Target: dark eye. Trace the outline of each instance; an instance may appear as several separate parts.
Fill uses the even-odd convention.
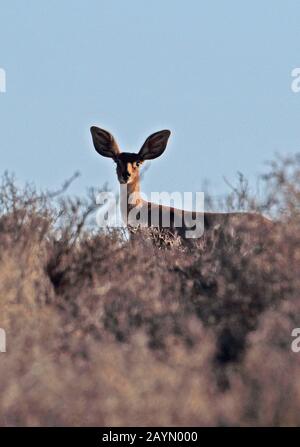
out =
[[[136,167],[139,167],[140,166],[140,162],[136,162]]]

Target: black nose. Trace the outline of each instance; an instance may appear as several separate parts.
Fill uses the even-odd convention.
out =
[[[128,180],[130,176],[130,175],[128,172],[123,175],[124,179],[124,180]]]

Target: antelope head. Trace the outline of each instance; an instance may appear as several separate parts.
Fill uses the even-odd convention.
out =
[[[139,178],[139,168],[145,160],[151,160],[157,158],[165,151],[170,134],[170,130],[164,130],[151,134],[146,140],[138,153],[121,152],[113,136],[107,131],[94,126],[91,128],[91,132],[95,149],[101,156],[112,158],[116,165],[116,170],[119,182],[122,184],[130,184],[136,182]]]

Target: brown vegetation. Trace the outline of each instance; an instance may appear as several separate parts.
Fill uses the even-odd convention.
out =
[[[131,242],[126,239],[121,231],[101,232],[89,222],[95,207],[94,190],[86,201],[64,198],[64,194],[38,193],[31,186],[20,190],[9,176],[4,176],[0,193],[0,325],[7,332],[7,352],[0,354],[0,426],[79,426],[216,425],[300,425],[299,355],[291,351],[291,330],[300,325],[300,277],[299,272],[300,254],[300,158],[294,159],[274,162],[265,180],[264,203],[259,205],[261,210],[272,213],[278,221],[267,234],[264,228],[253,228],[245,223],[234,229],[220,228],[203,238],[191,248],[178,243],[168,244],[155,232],[138,235]],[[254,203],[241,187],[238,192],[238,205],[254,207]],[[231,208],[235,205],[234,194],[227,201]]]

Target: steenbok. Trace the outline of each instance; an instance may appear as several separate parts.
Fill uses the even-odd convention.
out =
[[[203,230],[212,230],[223,225],[233,225],[245,221],[253,226],[268,226],[271,222],[260,214],[256,213],[226,213],[204,212],[187,211],[172,207],[170,207],[144,200],[140,191],[140,167],[144,161],[154,159],[162,155],[166,148],[168,140],[171,134],[169,130],[164,130],[154,133],[147,138],[138,153],[121,152],[117,143],[113,136],[107,130],[92,126],[91,132],[95,149],[101,156],[112,158],[116,165],[116,170],[119,182],[121,186],[120,202],[122,217],[126,224],[131,228],[138,225],[150,227],[166,228],[173,234],[177,234],[184,238],[195,237],[192,230],[201,222],[201,231],[195,232],[198,236],[203,234]]]

